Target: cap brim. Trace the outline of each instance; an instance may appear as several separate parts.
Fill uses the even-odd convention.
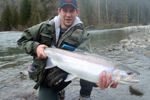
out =
[[[62,8],[63,6],[68,4],[73,6],[73,7],[77,9],[78,8],[74,5],[70,3],[65,3],[59,7]]]

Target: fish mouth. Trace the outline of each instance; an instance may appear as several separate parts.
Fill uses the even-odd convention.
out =
[[[131,75],[125,80],[124,81],[124,82],[131,83],[139,83],[141,81],[139,80],[132,79],[135,77],[140,75],[134,74],[132,75]]]

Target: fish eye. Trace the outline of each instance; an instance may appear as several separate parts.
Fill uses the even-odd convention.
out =
[[[132,72],[127,72],[128,75],[132,75],[134,73]]]

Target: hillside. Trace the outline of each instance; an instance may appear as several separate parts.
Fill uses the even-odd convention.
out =
[[[150,0],[77,0],[80,11],[79,16],[82,21],[83,22],[85,27],[90,26],[94,27],[93,26],[105,28],[119,27],[143,24],[144,25],[146,25],[150,23]],[[57,15],[57,9],[59,5],[60,1],[61,0],[0,0],[0,31],[19,30],[21,31],[25,28],[30,27],[48,19],[56,15]]]
[[[18,10],[20,8],[20,4],[21,0],[0,0],[0,18],[1,20],[1,16],[4,9],[6,5],[14,5]]]

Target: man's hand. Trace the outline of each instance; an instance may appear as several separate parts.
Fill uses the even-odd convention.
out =
[[[38,45],[36,49],[36,51],[38,58],[42,59],[46,59],[47,57],[44,52],[44,49],[48,47],[48,46],[41,44],[42,45]]]
[[[107,75],[106,77],[106,72],[103,72],[100,76],[99,83],[97,83],[98,87],[102,89],[106,89],[111,83],[112,82],[111,79],[111,74],[107,74]],[[111,86],[112,88],[116,88],[118,84],[117,80],[116,82],[115,80],[114,82]]]

